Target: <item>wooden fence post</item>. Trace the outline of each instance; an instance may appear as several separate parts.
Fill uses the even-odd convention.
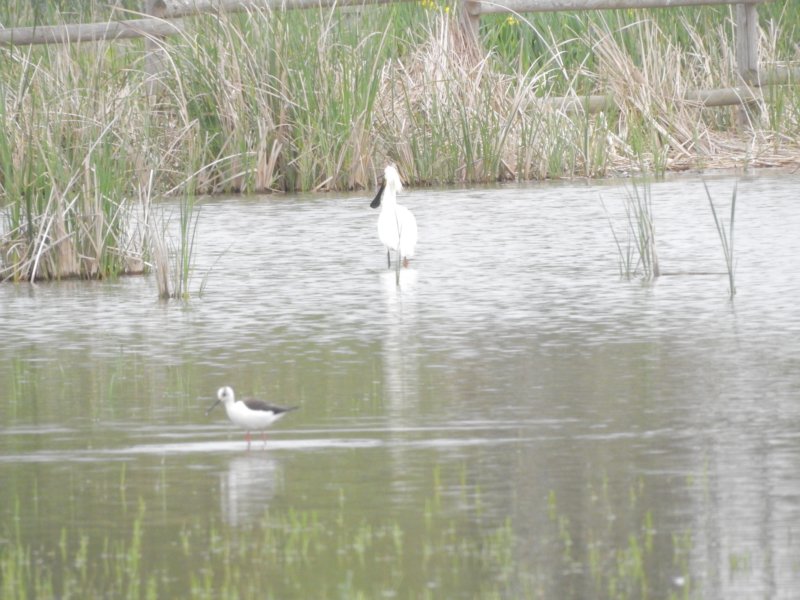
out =
[[[166,38],[162,36],[156,36],[152,35],[145,38],[145,64],[144,68],[146,76],[146,84],[147,94],[152,97],[156,96],[163,84],[162,79],[166,66],[168,60],[163,46],[163,42]],[[167,8],[164,0],[146,0],[145,13],[154,17],[162,19],[165,17]]]
[[[758,71],[758,21],[757,6],[753,4],[736,4],[736,54],[737,70],[745,82],[757,85],[756,75]]]
[[[476,0],[462,0],[459,16],[460,27],[466,43],[471,52],[477,56],[479,55],[480,45],[480,38],[479,34],[481,7],[480,3]]]
[[[755,4],[736,4],[735,8],[736,12],[735,53],[737,71],[744,84],[750,86],[759,86],[758,75],[758,19],[757,8]],[[743,128],[750,122],[752,117],[758,115],[758,104],[742,102],[736,111],[738,124]]]

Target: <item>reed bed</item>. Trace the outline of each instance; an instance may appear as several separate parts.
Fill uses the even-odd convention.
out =
[[[413,4],[283,12],[264,10],[197,17],[182,36],[161,41],[163,71],[154,77],[146,73],[143,41],[0,49],[0,202],[3,208],[2,279],[105,277],[148,269],[145,227],[132,216],[143,212],[141,189],[153,197],[215,193],[362,189],[371,187],[386,162],[395,161],[406,178],[415,185],[552,178],[753,165],[796,165],[800,160],[800,92],[797,85],[771,88],[766,101],[747,108],[743,122],[738,108],[705,108],[685,97],[688,90],[739,84],[734,68],[732,18],[729,8],[496,16],[482,19],[480,52],[468,44],[457,25],[458,6],[425,1]],[[18,0],[0,10],[0,22],[17,25],[112,18],[136,4],[65,3],[38,9]],[[762,9],[761,55],[764,65],[789,66],[798,58],[792,43],[800,18],[787,3],[775,2]],[[580,101],[589,94],[611,94],[620,107],[595,115],[569,110],[557,98]]]

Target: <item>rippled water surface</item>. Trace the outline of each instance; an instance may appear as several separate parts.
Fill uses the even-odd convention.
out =
[[[43,596],[270,597],[614,597],[791,598],[800,587],[800,202],[800,174],[764,172],[751,176],[710,178],[708,187],[727,221],[733,186],[738,183],[734,246],[738,294],[730,301],[724,259],[701,179],[678,177],[651,185],[662,276],[653,283],[622,279],[604,202],[621,242],[625,244],[624,183],[574,183],[438,190],[409,189],[399,199],[417,214],[420,236],[416,257],[397,283],[377,237],[368,194],[215,198],[201,202],[191,300],[161,303],[152,277],[0,287],[0,565],[30,565],[22,577]],[[299,409],[250,446],[219,410],[204,416],[220,385]]]

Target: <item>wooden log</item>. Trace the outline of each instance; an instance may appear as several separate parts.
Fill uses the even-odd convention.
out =
[[[461,11],[459,15],[460,24],[461,28],[468,37],[472,39],[477,47],[480,39],[479,33],[480,23],[480,4],[475,0],[462,0],[461,5]]]
[[[146,18],[103,23],[28,27],[0,30],[0,45],[24,45],[54,43],[66,43],[152,36],[165,36],[177,34],[183,28],[183,22],[176,20],[170,21]],[[638,8],[663,8],[715,4],[731,4],[730,0],[501,0],[497,2],[489,0],[468,0],[469,21],[474,29],[481,14],[508,12],[548,12],[559,11]],[[163,20],[205,13],[232,12],[250,10],[275,10],[306,9],[339,6],[356,6],[389,4],[397,0],[163,0]],[[746,7],[769,0],[742,0]]]
[[[346,6],[360,6],[390,4],[399,1],[415,1],[413,0],[164,0],[166,5],[165,18],[181,17],[200,14],[244,11],[253,10],[279,10],[327,8]]]
[[[568,113],[582,113],[586,112],[591,114],[616,109],[617,105],[612,96],[596,95],[579,97],[559,97],[545,98],[544,101],[550,108]]]
[[[179,34],[185,26],[179,17],[224,12],[239,12],[249,10],[280,10],[303,9],[390,4],[399,1],[414,1],[412,0],[160,0],[164,7],[159,11],[161,19],[146,18],[86,24],[66,24],[50,26],[22,27],[0,30],[0,45],[25,45],[95,41],[153,36],[158,37]]]
[[[742,87],[734,88],[722,88],[703,90],[693,90],[686,93],[685,100],[689,102],[695,102],[705,107],[714,107],[738,105],[743,105],[757,101],[762,99],[761,92],[758,88]]]
[[[156,98],[160,92],[164,91],[162,77],[166,71],[169,60],[164,45],[165,37],[150,35],[145,40],[145,54],[144,69],[146,76],[146,87],[148,96],[152,99]],[[155,18],[164,19],[166,8],[165,0],[147,0],[146,7],[146,12]]]
[[[753,83],[760,86],[773,85],[787,85],[800,83],[800,67],[793,67],[775,66],[758,70],[753,78]]]
[[[478,4],[481,8],[466,6],[470,15],[484,14],[488,12],[508,12],[507,6],[518,12],[549,12],[610,9],[667,8],[683,6],[718,5],[733,4],[732,0],[496,0],[466,0],[465,5]],[[164,0],[166,5],[165,18],[179,17],[206,13],[229,12],[248,10],[304,9],[337,6],[392,4],[395,0]],[[764,3],[770,0],[740,0],[745,5]]]
[[[698,104],[704,108],[713,107],[744,105],[763,100],[762,90],[757,87],[740,86],[732,88],[720,88],[688,91],[682,101]],[[552,108],[562,110],[569,113],[582,112],[594,113],[616,109],[618,106],[613,96],[592,95],[583,97],[558,97],[548,98],[543,101]],[[782,68],[771,73],[763,72],[758,75],[762,85],[779,85],[800,82],[800,68],[792,69]]]
[[[91,41],[173,35],[183,30],[183,22],[179,20],[166,21],[155,19],[136,19],[123,21],[112,21],[104,23],[82,24],[69,24],[50,26],[24,27],[0,30],[0,45],[27,45],[56,43],[65,44],[87,41]]]
[[[520,13],[531,12],[547,12],[570,11],[599,10],[671,8],[677,7],[732,4],[731,0],[478,0],[481,14],[512,12]],[[742,0],[742,3],[749,6],[765,2],[770,0]]]

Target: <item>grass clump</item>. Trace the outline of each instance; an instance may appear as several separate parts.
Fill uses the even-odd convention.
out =
[[[120,187],[116,179],[117,173],[124,172],[123,159],[113,139],[114,118],[105,126],[95,123],[83,123],[84,130],[78,134],[60,119],[72,118],[64,113],[40,117],[33,112],[31,121],[23,122],[7,118],[7,112],[0,112],[1,126],[10,134],[0,145],[0,165],[4,194],[3,214],[5,221],[0,240],[0,279],[35,281],[45,279],[78,278],[108,278],[124,273],[141,273],[144,268],[142,239],[132,227],[132,206],[125,198],[126,189]],[[84,154],[70,138],[79,134],[86,146]],[[44,128],[47,145],[34,138]]]
[[[650,181],[645,180],[640,187],[633,181],[630,186],[626,186],[626,195],[624,204],[626,227],[626,236],[624,244],[617,234],[610,216],[606,213],[618,253],[620,275],[628,279],[632,277],[639,276],[646,280],[650,280],[659,277],[661,273],[656,246],[656,234]]]
[[[15,73],[18,78],[12,85],[0,85],[0,127],[5,132],[0,138],[0,281],[35,281],[72,278],[103,279],[148,272],[154,265],[152,243],[169,244],[169,239],[155,240],[152,234],[165,235],[165,229],[158,227],[150,207],[156,185],[174,164],[174,147],[183,139],[186,128],[171,129],[172,145],[164,150],[163,130],[153,126],[158,117],[142,110],[143,80],[125,70],[130,56],[115,45],[97,44],[88,50],[66,47],[29,48],[24,54],[18,49],[0,53],[0,72]],[[188,248],[185,237],[181,237],[182,249]]]

